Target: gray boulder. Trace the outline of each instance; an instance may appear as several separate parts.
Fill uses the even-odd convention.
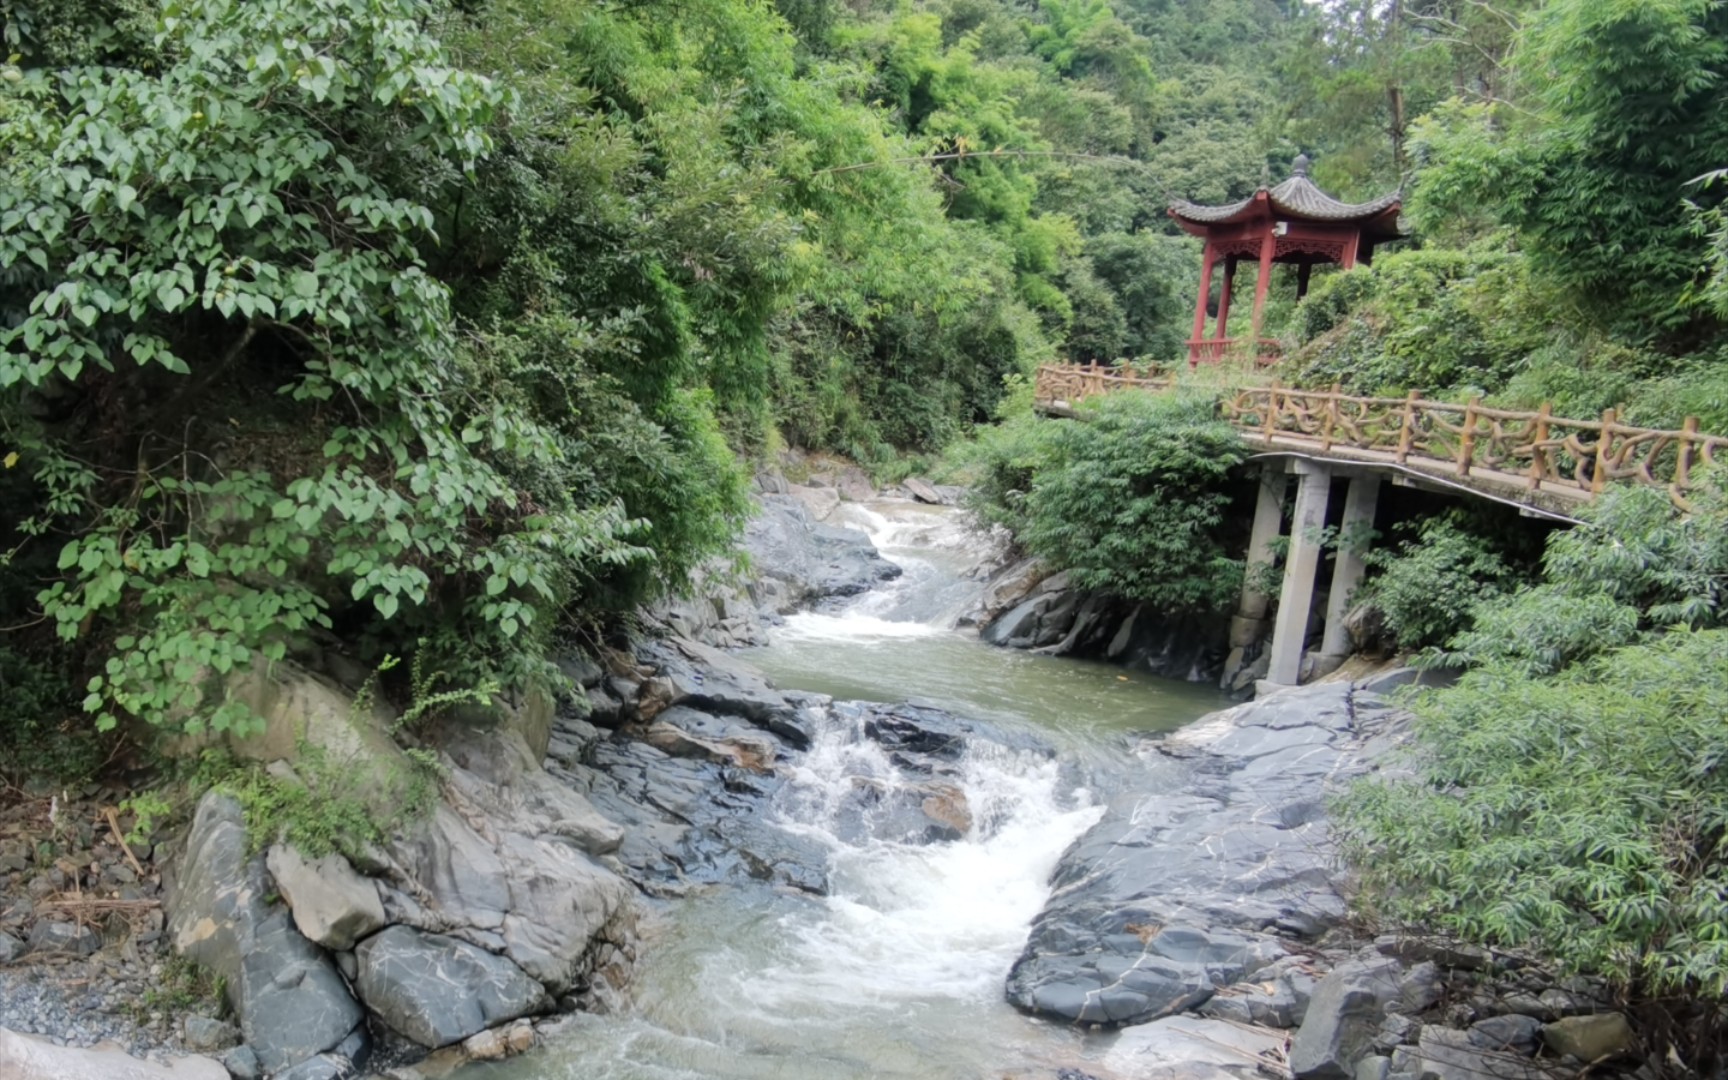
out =
[[[1298,1026],[1305,1017],[1310,995],[1298,993],[1296,981],[1302,977],[1277,972],[1284,962],[1278,962],[1255,974],[1250,982],[1237,984],[1215,994],[1197,1010],[1203,1016],[1266,1027],[1285,1029]]]
[[[456,937],[504,955],[557,996],[586,986],[597,942],[627,935],[634,918],[633,889],[595,857],[618,851],[625,830],[598,810],[586,796],[543,770],[518,732],[445,721],[431,730],[432,741],[441,748],[446,769],[442,799],[428,819],[406,826],[384,853],[396,882],[383,894],[388,920]]]
[[[1371,960],[1349,960],[1337,967],[1318,983],[1303,1023],[1292,1042],[1288,1065],[1297,1080],[1351,1080],[1357,1063],[1371,1054],[1388,1005],[1399,1001],[1403,973],[1397,960],[1379,958]]]
[[[102,936],[94,928],[78,923],[49,921],[45,919],[36,923],[28,937],[27,950],[34,954],[65,954],[77,956],[90,956],[102,946]]]
[[[186,1018],[182,1025],[183,1040],[188,1048],[198,1052],[214,1052],[234,1046],[239,1040],[239,1031],[231,1024],[206,1016],[193,1015]]]
[[[1400,1047],[1392,1053],[1391,1069],[1394,1074],[1406,1073],[1429,1080],[1552,1080],[1549,1073],[1522,1055],[1482,1049],[1473,1045],[1467,1032],[1430,1025],[1423,1028],[1417,1047]]]
[[[346,858],[335,852],[308,862],[293,845],[276,843],[268,850],[266,862],[280,894],[287,901],[299,930],[314,942],[338,952],[351,951],[356,941],[385,926],[385,915],[374,883],[356,872]]]
[[[1052,576],[1039,583],[1026,598],[986,626],[980,636],[988,643],[1011,648],[1029,649],[1050,647],[1059,643],[1069,634],[1085,598],[1083,592],[1069,587],[1069,576],[1064,572]]]
[[[854,502],[864,502],[875,498],[877,493],[868,475],[861,469],[853,467],[843,470],[836,480],[835,487],[844,499]]]
[[[221,1064],[235,1080],[258,1080],[263,1075],[262,1068],[254,1051],[243,1044],[230,1050],[221,1057]]]
[[[1036,563],[1013,566],[987,589],[976,618],[984,624],[980,635],[985,642],[1011,648],[1032,649],[1059,655],[1097,656],[1166,677],[1199,681],[1216,680],[1226,653],[1228,621],[1220,618],[1166,614],[1141,605],[1126,604],[1106,594],[1074,588],[1066,571],[1027,586],[1029,576],[1036,572]],[[1021,599],[1001,614],[988,614],[1001,598],[1024,588]]]
[[[699,711],[742,717],[793,742],[800,749],[808,748],[807,731],[786,724],[797,711],[784,695],[772,688],[760,672],[747,662],[713,648],[689,641],[653,642],[643,646],[641,655],[655,665],[659,674],[643,686],[656,685],[663,686],[663,707],[682,706]]]
[[[1547,1046],[1557,1054],[1569,1055],[1587,1063],[1615,1058],[1630,1053],[1637,1044],[1636,1037],[1624,1015],[1617,1011],[1563,1018],[1543,1026],[1542,1033]]]
[[[1542,1034],[1542,1024],[1534,1018],[1517,1014],[1507,1014],[1483,1019],[1471,1025],[1469,1032],[1469,1043],[1482,1049],[1511,1051],[1523,1054],[1534,1054]]]
[[[910,477],[903,481],[902,485],[915,500],[926,504],[939,505],[945,504],[949,501],[932,485],[928,481],[915,477]]]
[[[0,1076],[8,1080],[228,1080],[228,1072],[214,1060],[198,1056],[177,1057],[164,1061],[152,1061],[133,1057],[109,1044],[89,1049],[56,1045],[45,1038],[16,1033],[0,1027]]]
[[[840,505],[841,499],[840,494],[832,488],[822,487],[808,487],[800,485],[791,485],[785,493],[797,499],[809,513],[810,517],[817,521],[824,521]]]
[[[1376,1055],[1362,1059],[1357,1065],[1353,1075],[1353,1080],[1387,1080],[1391,1073],[1391,1061],[1388,1057]]]
[[[1366,769],[1372,733],[1393,729],[1401,715],[1341,684],[1325,684],[1282,693],[1207,717],[1148,747],[1147,755],[1159,764],[1155,794],[1123,796],[1064,854],[1052,876],[1053,894],[1031,928],[1028,943],[1007,978],[1007,999],[1022,1009],[1071,1021],[1130,1025],[1189,1008],[1285,956],[1281,935],[1314,936],[1344,916],[1345,904],[1334,888],[1324,805],[1328,784]]]
[[[657,895],[679,895],[693,887],[715,884],[771,883],[814,894],[826,894],[828,851],[819,840],[778,827],[769,807],[786,782],[778,773],[763,773],[705,755],[673,754],[646,742],[619,737],[594,744],[585,765],[559,774],[584,787],[596,804],[625,826],[624,839],[615,856],[626,872],[644,890]],[[722,746],[726,733],[744,730],[737,719],[701,713],[686,706],[676,706],[661,714],[661,722]],[[777,736],[756,730],[752,742],[779,757],[787,753]]]
[[[366,1049],[363,1033],[358,1032],[334,1049],[301,1062],[286,1071],[274,1074],[270,1080],[343,1080],[354,1075],[360,1057]]]
[[[961,626],[979,626],[992,624],[1005,612],[1027,598],[1050,573],[1042,562],[1034,558],[1026,558],[1005,566],[993,573],[982,590],[975,608],[960,620]]]
[[[1265,1076],[1262,1068],[1276,1063],[1283,1048],[1283,1034],[1222,1021],[1178,1015],[1127,1029],[1117,1039],[1103,1060],[1111,1076],[1207,1080],[1248,1080]]]
[[[743,546],[761,579],[751,588],[759,606],[783,615],[817,600],[857,595],[882,582],[901,576],[902,568],[882,557],[864,532],[827,525],[814,520],[805,504],[792,495],[763,495],[758,513],[746,524]]]
[[[231,797],[212,791],[199,802],[184,856],[167,889],[168,930],[176,951],[221,976],[244,1037],[265,1073],[275,1075],[358,1036],[357,1057],[364,1054],[363,1013],[325,953],[298,931],[286,906],[266,901],[271,891],[262,856],[249,855],[242,810]]]
[[[508,960],[451,937],[420,932],[404,926],[391,926],[361,943],[356,951],[359,968],[357,988],[362,1000],[393,1030],[423,1046],[437,1048],[458,1042],[486,1028],[544,1010],[549,1003],[541,986]]]

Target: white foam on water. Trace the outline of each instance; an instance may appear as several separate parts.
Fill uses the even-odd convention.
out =
[[[973,825],[960,839],[926,845],[870,839],[850,846],[834,835],[837,819],[855,786],[864,782],[884,789],[884,804],[907,792],[914,803],[929,794],[931,782],[897,772],[880,746],[836,725],[823,732],[796,772],[783,807],[786,827],[820,836],[830,845],[832,891],[819,918],[789,920],[790,956],[743,979],[740,988],[749,998],[774,1008],[817,999],[842,1008],[891,1008],[933,999],[999,1001],[1002,979],[1025,942],[1027,927],[1049,896],[1048,878],[1063,850],[1102,814],[1082,792],[1064,791],[1057,762],[1041,755],[975,740],[954,777],[937,778],[938,787],[957,791]]]
[[[875,642],[937,636],[947,632],[941,627],[921,622],[894,620],[853,612],[836,615],[803,612],[788,616],[783,626],[774,629],[771,636],[775,644],[787,644],[802,641],[832,641],[867,646]]]

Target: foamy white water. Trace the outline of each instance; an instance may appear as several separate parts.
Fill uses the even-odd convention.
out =
[[[926,623],[893,620],[864,614],[831,615],[812,612],[801,612],[787,617],[783,626],[775,628],[772,635],[775,644],[789,644],[800,641],[843,642],[866,646],[874,642],[935,637],[950,632],[941,627]]]
[[[832,894],[822,902],[826,912],[790,925],[791,963],[774,964],[756,973],[745,990],[756,1000],[786,1002],[820,996],[848,1008],[873,1008],[940,998],[986,1002],[1001,999],[1001,980],[1024,943],[1026,928],[1049,895],[1047,879],[1062,851],[1103,813],[1083,790],[1064,790],[1059,765],[1045,756],[979,742],[969,750],[952,782],[973,826],[962,839],[945,843],[906,843],[877,839],[848,844],[836,829],[853,788],[863,782],[884,791],[883,804],[893,806],[896,793],[922,799],[930,785],[896,771],[881,747],[838,723],[830,725],[797,768],[780,808],[785,827],[818,836],[832,848]]]

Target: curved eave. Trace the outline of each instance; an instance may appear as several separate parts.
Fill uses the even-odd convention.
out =
[[[1261,220],[1299,221],[1325,225],[1356,225],[1367,235],[1388,239],[1400,237],[1397,222],[1401,206],[1401,192],[1394,192],[1370,202],[1352,204],[1340,202],[1326,195],[1304,178],[1291,178],[1270,191],[1262,189],[1246,199],[1220,206],[1207,206],[1178,199],[1171,203],[1167,212],[1184,230],[1195,236],[1205,237],[1212,228]]]

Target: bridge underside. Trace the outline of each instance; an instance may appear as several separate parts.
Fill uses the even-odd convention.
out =
[[[1230,651],[1221,683],[1227,688],[1246,688],[1251,681],[1260,692],[1297,685],[1339,668],[1355,649],[1347,619],[1365,576],[1383,484],[1423,488],[1448,495],[1472,494],[1514,505],[1527,514],[1571,521],[1569,516],[1533,506],[1524,500],[1443,480],[1400,465],[1367,460],[1318,459],[1298,450],[1272,450],[1256,455],[1266,466],[1261,476],[1242,592],[1230,628]],[[1329,512],[1340,482],[1345,482],[1342,515],[1336,515],[1336,548],[1329,582],[1322,596],[1317,589],[1325,556]],[[1287,543],[1275,612],[1264,584],[1268,575],[1257,568],[1275,565],[1275,547],[1282,537]],[[1284,534],[1285,506],[1292,478],[1296,481],[1288,535]]]

